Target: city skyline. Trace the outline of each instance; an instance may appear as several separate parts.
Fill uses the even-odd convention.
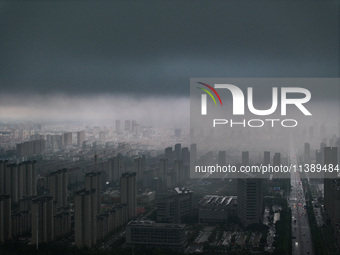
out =
[[[201,0],[173,1],[143,0],[91,1],[20,1],[0,0],[0,179],[0,253],[11,255],[24,254],[143,254],[269,254],[340,254],[340,85],[340,3],[336,1],[205,1]]]

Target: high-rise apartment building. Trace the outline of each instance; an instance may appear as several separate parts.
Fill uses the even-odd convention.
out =
[[[77,146],[79,147],[83,146],[82,145],[85,140],[85,131],[78,131],[77,134]]]
[[[91,248],[96,242],[96,214],[94,214],[93,206],[93,199],[96,192],[94,189],[90,190],[83,189],[79,191],[75,192],[74,201],[74,205],[75,235],[75,245],[79,248],[86,247]]]
[[[63,145],[65,146],[72,145],[72,132],[67,132],[62,135],[63,137]]]
[[[67,169],[63,169],[51,173],[48,179],[50,194],[53,198],[54,203],[56,204],[56,208],[58,208],[68,206],[67,197],[68,176]]]
[[[243,151],[242,154],[242,165],[244,166],[248,166],[249,164],[249,151]]]
[[[181,144],[179,143],[177,144],[175,144],[174,151],[174,155],[175,159],[181,159]]]
[[[53,218],[53,198],[50,196],[42,196],[44,197],[39,197],[32,200],[31,212],[32,218],[32,243],[34,244],[42,242],[48,242],[52,241],[54,237]]]
[[[164,186],[166,186],[167,180],[168,165],[168,159],[166,158],[161,158],[159,161],[159,173],[160,177],[162,180]]]
[[[92,202],[93,206],[94,214],[96,215],[100,213],[101,205],[101,199],[102,183],[102,179],[101,172],[89,172],[91,173],[86,173],[85,178],[85,189],[90,191],[91,190],[95,190],[95,194],[93,194],[94,197]]]
[[[183,160],[181,159],[176,159],[174,162],[174,169],[176,177],[176,183],[179,184],[183,182],[184,180],[184,178],[185,174],[184,176]]]
[[[127,206],[127,213],[128,219],[130,219],[136,216],[136,206],[137,202],[136,197],[136,173],[134,172],[127,172],[123,173],[120,179],[121,198],[121,202],[122,204]]]
[[[276,166],[280,166],[281,164],[281,154],[279,153],[275,153],[273,159],[273,165]]]
[[[264,157],[263,161],[264,165],[269,165],[271,161],[270,160],[270,152],[269,151],[265,151],[264,153]]]
[[[0,243],[2,243],[7,240],[11,239],[12,235],[11,216],[11,199],[10,195],[0,195]]]
[[[135,158],[134,161],[134,172],[136,172],[137,179],[137,183],[139,183],[139,184],[143,182],[143,174],[146,169],[145,168],[145,157],[144,155],[141,157]]]
[[[7,194],[11,195],[12,202],[17,203],[21,198],[30,196],[34,196],[37,194],[36,185],[36,178],[37,174],[36,165],[36,161],[28,161],[18,164],[3,164],[5,163],[0,164],[0,174],[2,177],[3,186],[1,187],[2,191],[2,194]]]

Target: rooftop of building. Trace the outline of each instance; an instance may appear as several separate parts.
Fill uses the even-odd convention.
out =
[[[175,228],[180,229],[184,229],[185,227],[185,225],[179,224],[161,223],[157,223],[153,221],[148,220],[145,220],[141,221],[130,221],[128,224],[128,226],[141,226],[151,228],[160,228],[173,229]]]
[[[237,197],[235,196],[227,196],[209,195],[205,195],[199,202],[200,206],[205,206],[210,207],[208,206],[222,207],[226,207],[230,206],[237,201]]]

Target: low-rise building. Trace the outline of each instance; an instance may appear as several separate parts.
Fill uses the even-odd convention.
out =
[[[209,195],[205,195],[199,202],[199,223],[224,223],[228,222],[228,217],[237,215],[237,196],[225,196]]]
[[[157,223],[150,221],[132,221],[127,224],[126,230],[126,242],[127,246],[134,246],[157,247],[171,249],[179,252],[183,252],[187,244],[187,241],[185,237],[185,232],[186,228],[185,225],[173,224],[161,223]]]

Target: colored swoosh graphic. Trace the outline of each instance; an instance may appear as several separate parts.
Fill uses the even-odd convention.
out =
[[[211,86],[207,84],[200,82],[196,82],[202,85],[207,87],[212,90],[219,100],[219,101],[222,107],[222,102],[220,97],[216,90]]]
[[[206,92],[206,93],[210,95],[210,96],[213,100],[215,104],[216,105],[217,105],[216,101],[212,94],[207,90],[203,88],[197,87],[197,88],[202,90]]]

